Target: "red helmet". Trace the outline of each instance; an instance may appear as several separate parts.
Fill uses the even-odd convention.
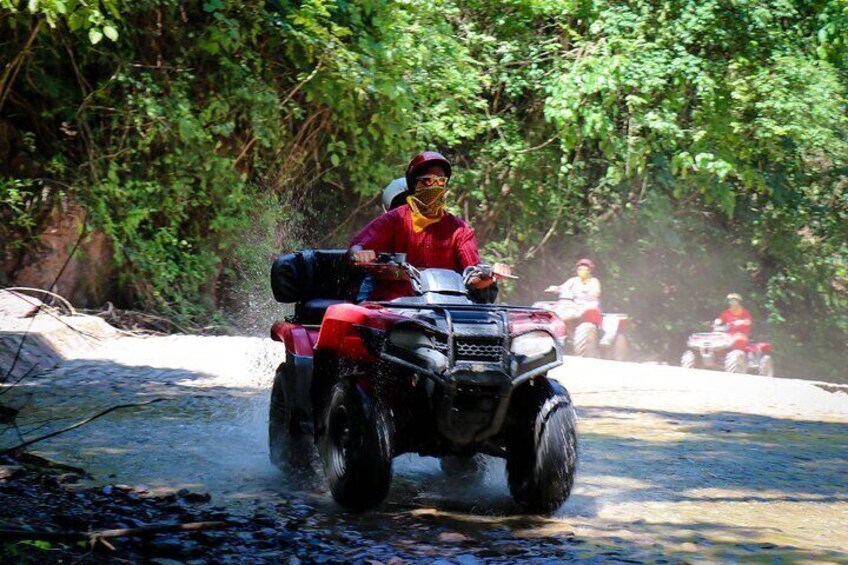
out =
[[[594,270],[595,267],[593,262],[589,259],[587,258],[583,258],[579,260],[578,260],[575,267],[579,267],[583,266],[587,267],[591,270]]]
[[[407,185],[411,191],[415,189],[415,179],[420,171],[428,167],[436,165],[442,166],[445,169],[447,177],[451,177],[452,169],[450,162],[440,153],[432,151],[425,151],[412,159],[409,164],[406,171],[406,177]]]

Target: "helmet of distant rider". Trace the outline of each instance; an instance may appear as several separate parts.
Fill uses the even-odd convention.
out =
[[[393,179],[383,190],[382,195],[382,203],[383,209],[387,212],[404,204],[408,195],[407,180],[403,177]]]
[[[731,293],[727,295],[726,300],[729,302],[737,302],[741,305],[743,303],[743,299],[741,295],[737,293]]]
[[[591,270],[594,270],[595,266],[593,262],[589,259],[587,258],[583,258],[579,260],[578,260],[575,266],[576,268],[583,267],[587,267]]]
[[[450,179],[452,172],[452,168],[450,162],[440,153],[433,151],[426,151],[412,158],[407,168],[405,176],[408,189],[414,192],[416,183],[415,179],[426,169],[431,166],[438,165],[444,168],[446,176]]]

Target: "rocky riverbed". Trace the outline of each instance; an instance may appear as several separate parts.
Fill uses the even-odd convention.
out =
[[[0,319],[0,343],[8,351],[27,328],[53,357],[0,398],[20,412],[17,419],[20,435],[29,439],[116,405],[165,399],[152,405],[115,411],[80,428],[35,445],[34,453],[86,469],[93,477],[70,490],[92,487],[100,494],[130,492],[143,499],[158,497],[177,514],[151,514],[147,522],[180,519],[175,504],[191,508],[181,520],[230,519],[229,528],[202,534],[162,534],[155,556],[135,546],[95,555],[99,559],[133,559],[144,556],[190,563],[369,562],[436,562],[465,564],[487,562],[673,563],[848,563],[848,396],[845,387],[810,382],[571,358],[554,375],[570,389],[578,406],[581,458],[574,494],[552,518],[521,515],[509,497],[501,461],[491,460],[485,482],[471,487],[444,479],[435,459],[404,456],[396,461],[394,483],[387,502],[375,511],[357,516],[338,509],[319,480],[303,481],[284,476],[268,463],[266,421],[270,380],[283,355],[279,345],[263,338],[182,336],[134,337],[95,331],[84,342],[45,336],[55,319],[27,321],[3,315]],[[15,429],[7,427],[0,437],[0,449],[20,441]],[[208,493],[212,499],[186,503],[179,493]],[[101,519],[88,525],[96,529],[110,526]],[[31,363],[38,359],[38,348],[27,353]],[[0,520],[11,520],[0,508]]]

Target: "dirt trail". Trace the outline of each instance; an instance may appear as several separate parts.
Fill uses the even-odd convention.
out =
[[[258,504],[307,504],[322,526],[339,533],[333,550],[352,559],[399,557],[460,563],[530,558],[603,563],[745,562],[830,563],[848,562],[848,397],[843,388],[817,387],[816,383],[571,358],[555,375],[572,391],[580,419],[581,461],[574,494],[551,520],[519,515],[508,496],[501,462],[492,461],[485,484],[472,488],[445,482],[434,459],[405,456],[397,460],[395,481],[387,503],[370,515],[350,516],[336,508],[319,484],[306,486],[291,482],[268,463],[266,445],[266,414],[270,380],[283,352],[271,340],[242,337],[169,336],[107,338],[78,357],[27,379],[4,399],[22,410],[23,435],[35,436],[113,405],[162,397],[169,401],[136,410],[117,412],[38,446],[37,453],[86,468],[101,482],[143,483],[150,488],[208,490],[213,500],[235,512],[247,512]],[[0,434],[0,446],[12,443],[15,438]],[[355,539],[345,538],[344,531],[357,531]]]

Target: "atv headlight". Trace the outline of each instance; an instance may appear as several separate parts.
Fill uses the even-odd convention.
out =
[[[540,357],[549,354],[555,347],[555,340],[551,335],[543,331],[534,331],[513,338],[510,349],[511,353],[527,357]]]

